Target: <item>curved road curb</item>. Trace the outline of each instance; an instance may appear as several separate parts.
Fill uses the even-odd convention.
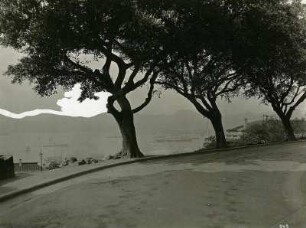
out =
[[[38,184],[33,185],[33,186],[17,190],[0,196],[0,202],[2,202],[27,193],[61,182],[84,175],[98,171],[115,167],[146,161],[163,159],[179,157],[186,156],[200,155],[207,154],[217,153],[235,150],[238,150],[262,146],[270,146],[284,144],[288,144],[286,143],[269,144],[259,145],[251,145],[245,146],[233,147],[222,149],[215,149],[207,150],[203,149],[193,152],[166,155],[152,156],[124,161],[113,164],[106,165],[82,171],[57,178],[52,179]],[[299,141],[294,143],[306,142],[304,141]]]

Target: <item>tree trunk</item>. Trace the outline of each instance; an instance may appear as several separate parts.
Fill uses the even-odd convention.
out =
[[[122,137],[122,148],[120,152],[113,157],[115,158],[127,157],[130,158],[137,158],[142,157],[144,156],[140,150],[138,144],[137,140],[135,127],[134,122],[134,115],[131,109],[131,107],[126,97],[122,99],[118,100],[118,102],[121,108],[121,112],[116,112],[109,110],[109,114],[110,112],[114,117],[119,126]]]
[[[290,121],[290,116],[289,118],[286,116],[279,116],[281,119],[286,135],[286,140],[291,141],[295,141],[298,139],[296,139],[292,125]]]
[[[290,114],[289,112],[285,113],[279,107],[275,106],[274,107],[272,103],[272,105],[273,109],[281,120],[286,135],[285,136],[285,140],[290,141],[295,141],[297,140],[295,136],[293,128],[290,121],[292,114],[292,110]]]
[[[214,110],[212,114],[209,118],[213,126],[215,132],[216,142],[216,148],[223,148],[227,146],[227,144],[226,140],[223,126],[222,121],[222,116],[219,110]]]

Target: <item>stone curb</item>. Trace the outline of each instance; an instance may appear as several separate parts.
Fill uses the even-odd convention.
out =
[[[150,156],[142,158],[134,159],[130,160],[102,166],[82,171],[57,178],[46,181],[39,184],[36,184],[30,187],[25,188],[10,192],[11,193],[4,194],[0,196],[0,202],[3,202],[23,194],[29,193],[36,190],[74,178],[91,173],[111,168],[130,164],[147,161],[154,160],[166,159],[171,158],[188,156],[208,154],[219,153],[235,150],[239,150],[249,148],[265,146],[269,146],[296,143],[306,142],[304,141],[299,141],[295,142],[276,143],[270,144],[250,145],[235,147],[226,148],[220,149],[201,149],[194,152],[190,152],[174,154],[166,155]]]
[[[114,167],[130,164],[137,162],[138,159],[135,159],[127,161],[106,165],[78,172],[57,178],[52,179],[29,187],[10,192],[6,194],[1,195],[0,198],[0,202],[2,202],[11,199],[20,195],[28,193],[45,187],[62,182],[71,179],[84,175],[94,172]]]

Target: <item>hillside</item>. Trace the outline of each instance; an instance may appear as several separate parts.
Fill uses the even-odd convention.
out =
[[[16,158],[20,158],[31,161],[37,159],[42,147],[46,156],[77,156],[81,157],[92,156],[103,156],[115,153],[120,150],[121,139],[118,127],[113,118],[108,114],[102,114],[93,118],[67,117],[51,115],[43,115],[21,119],[13,119],[0,116],[0,140],[1,150],[0,154],[12,154]],[[140,114],[135,116],[135,123],[140,146],[145,154],[160,154],[182,152],[195,150],[201,148],[205,137],[213,133],[209,122],[194,111],[183,110],[171,115],[142,115]],[[243,120],[242,116],[227,117],[224,118],[225,126],[232,126],[236,124],[240,124]],[[67,145],[61,147],[56,145]]]

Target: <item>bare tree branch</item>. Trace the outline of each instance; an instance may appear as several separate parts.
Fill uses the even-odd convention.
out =
[[[119,111],[114,107],[114,103],[116,100],[113,96],[109,96],[108,99],[107,105],[108,113],[110,113],[116,117],[116,118],[120,118],[120,116],[121,116]]]
[[[154,72],[150,80],[150,87],[148,93],[148,95],[144,102],[139,106],[131,111],[134,113],[136,113],[140,111],[148,105],[152,99],[154,92],[154,87],[156,79],[158,75],[158,72]]]
[[[101,74],[98,71],[98,76],[96,71],[94,72],[89,68],[85,67],[87,66],[82,66],[82,65],[77,63],[72,60],[66,55],[65,58],[66,61],[77,69],[78,69],[80,74],[82,74],[88,79],[92,81],[97,85],[102,86],[107,90],[110,90],[110,88],[107,88],[107,85],[105,83],[98,80]]]
[[[127,84],[133,84],[134,82],[134,80],[136,76],[139,72],[140,70],[140,66],[139,65],[135,65],[134,69],[130,75],[128,80]]]
[[[122,65],[118,65],[119,71],[117,78],[115,82],[115,88],[119,90],[121,89],[122,85],[123,82],[126,76],[127,67],[126,69],[126,67]]]
[[[287,115],[291,116],[293,112],[296,108],[297,107],[306,99],[306,90],[304,93],[297,101],[294,105],[290,107],[287,113]]]

